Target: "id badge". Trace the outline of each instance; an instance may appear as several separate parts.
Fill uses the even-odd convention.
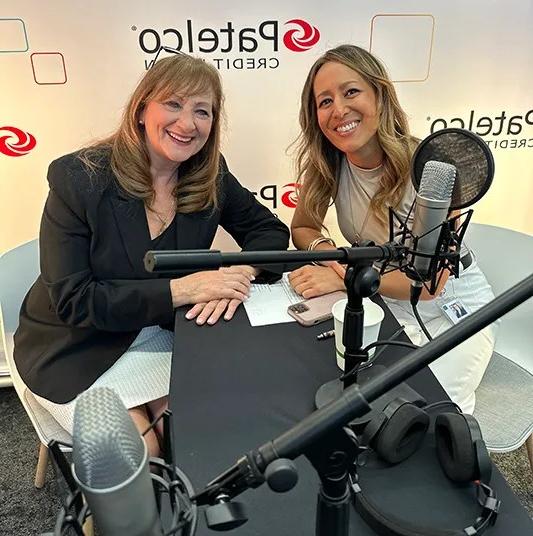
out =
[[[457,298],[453,298],[446,301],[442,301],[439,305],[444,313],[450,320],[454,325],[458,323],[472,313],[465,304],[461,300]]]

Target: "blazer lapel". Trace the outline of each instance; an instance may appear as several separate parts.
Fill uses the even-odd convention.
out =
[[[152,276],[144,269],[143,258],[150,245],[150,237],[145,212],[144,204],[141,200],[130,197],[118,191],[111,199],[112,204],[117,225],[129,260],[135,273],[144,278]]]
[[[176,217],[176,250],[202,249],[206,249],[210,248],[217,226],[215,215],[213,209],[207,209],[202,211],[190,214],[182,214],[178,213]]]

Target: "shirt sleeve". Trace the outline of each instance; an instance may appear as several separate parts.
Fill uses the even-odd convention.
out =
[[[223,202],[220,224],[235,240],[244,251],[287,250],[289,243],[290,233],[288,227],[268,209],[258,201],[252,193],[241,185],[232,173],[228,169],[225,161],[222,157],[222,190],[221,195]],[[256,281],[265,282],[270,282],[279,278],[283,272],[284,264],[256,266],[264,271]]]

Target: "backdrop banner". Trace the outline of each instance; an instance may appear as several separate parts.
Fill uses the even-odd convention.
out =
[[[118,123],[125,102],[161,45],[177,48],[211,62],[220,71],[225,89],[227,119],[224,131],[223,151],[233,173],[288,225],[297,202],[291,145],[299,133],[298,116],[300,93],[310,65],[327,49],[342,43],[353,43],[369,49],[384,61],[395,83],[401,102],[410,119],[413,134],[421,138],[445,127],[463,127],[479,134],[493,151],[496,165],[495,180],[488,194],[475,207],[474,219],[533,234],[533,216],[529,205],[533,197],[533,42],[533,0],[509,0],[505,2],[468,1],[436,1],[336,0],[327,4],[315,0],[261,3],[198,0],[194,3],[158,0],[149,3],[138,0],[93,1],[63,0],[15,2],[4,0],[0,9],[0,67],[2,86],[0,105],[0,253],[37,236],[42,209],[47,192],[46,171],[50,161],[112,132]],[[331,212],[325,221],[336,240],[340,237]],[[220,233],[216,244],[226,250],[235,246]]]

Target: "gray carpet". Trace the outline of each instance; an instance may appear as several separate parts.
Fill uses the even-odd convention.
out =
[[[57,488],[52,469],[48,467],[47,482],[43,489],[35,490],[33,483],[34,473],[38,455],[38,439],[13,389],[0,389],[0,536],[33,536],[52,530],[58,509]],[[533,518],[533,482],[525,447],[514,452],[492,456],[494,461],[505,476],[521,502]]]

